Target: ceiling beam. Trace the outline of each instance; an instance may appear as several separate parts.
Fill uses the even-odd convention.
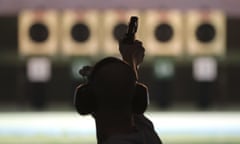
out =
[[[98,9],[119,8],[134,8],[139,9],[162,8],[174,8],[179,9],[184,11],[189,9],[196,8],[214,8],[221,9],[226,12],[228,16],[240,16],[240,1],[238,0],[0,0],[0,15],[14,15],[16,14],[23,9],[27,9],[28,8],[32,9],[47,8],[45,9],[51,8],[60,10],[68,8],[94,8]]]

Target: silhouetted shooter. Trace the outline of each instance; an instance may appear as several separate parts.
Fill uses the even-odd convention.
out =
[[[137,30],[137,17],[132,17],[130,21],[128,30],[124,38],[119,44],[119,49],[122,56],[123,60],[111,57],[106,58],[98,62],[93,68],[86,66],[79,72],[84,76],[88,76],[88,82],[77,87],[75,94],[75,98],[74,103],[78,112],[82,115],[90,114],[94,117],[96,124],[97,138],[98,144],[161,144],[161,142],[153,127],[152,122],[143,115],[148,105],[148,91],[146,86],[138,82],[138,78],[137,69],[140,63],[142,63],[144,56],[144,49],[140,41],[135,40],[135,34]]]

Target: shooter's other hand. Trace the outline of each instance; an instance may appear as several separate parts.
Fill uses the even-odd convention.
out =
[[[79,74],[83,76],[84,77],[89,77],[91,74],[93,68],[90,66],[84,66],[83,68],[79,70]]]

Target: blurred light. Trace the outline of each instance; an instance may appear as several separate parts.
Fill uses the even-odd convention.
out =
[[[46,82],[50,80],[51,78],[51,63],[49,59],[48,58],[40,57],[36,57],[34,58],[29,58],[27,61],[27,76],[29,81],[32,82]]]
[[[85,66],[91,66],[91,63],[86,59],[79,59],[77,60],[73,60],[73,61],[71,65],[71,73],[74,79],[82,79],[83,77],[79,74],[79,70],[83,68]]]
[[[175,72],[174,65],[172,61],[170,60],[162,59],[158,59],[160,60],[156,60],[154,63],[154,73],[156,77],[156,78],[161,79],[168,79],[173,77]]]
[[[193,62],[193,76],[196,81],[206,81],[210,82],[215,80],[217,76],[217,63],[215,59],[211,57],[198,57],[200,58],[195,58]]]

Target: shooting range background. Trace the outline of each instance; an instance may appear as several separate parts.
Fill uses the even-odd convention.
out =
[[[157,131],[164,142],[174,144],[186,143],[215,144],[240,144],[240,112],[240,90],[238,85],[240,78],[240,40],[240,12],[238,0],[214,0],[210,1],[204,0],[199,1],[187,0],[156,0],[106,1],[102,0],[94,1],[72,0],[65,1],[61,0],[0,0],[0,129],[0,143],[16,144],[21,143],[66,143],[95,143],[95,126],[92,117],[80,117],[72,106],[74,90],[77,85],[85,80],[78,75],[78,70],[84,65],[91,65],[102,58],[108,56],[118,56],[117,45],[113,35],[119,36],[117,29],[123,29],[131,15],[138,15],[140,19],[139,30],[136,36],[145,43],[146,51],[146,58],[140,69],[141,81],[149,86],[151,103],[146,115],[153,120]],[[204,24],[202,37],[194,39],[199,24]],[[83,31],[83,36],[77,34]]]

